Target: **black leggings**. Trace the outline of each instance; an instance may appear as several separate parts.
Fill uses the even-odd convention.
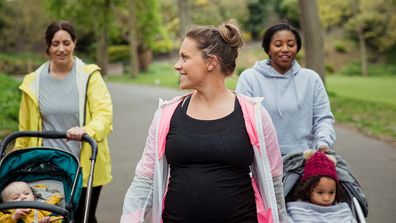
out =
[[[88,223],[97,223],[97,220],[95,214],[99,198],[100,193],[102,188],[102,186],[96,186],[98,187],[93,187],[92,190],[90,206],[88,221]],[[87,190],[87,188],[83,188],[82,191],[77,210],[75,214],[75,223],[82,223],[83,221],[84,215],[85,201]]]

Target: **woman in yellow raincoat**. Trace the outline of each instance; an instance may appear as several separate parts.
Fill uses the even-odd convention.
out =
[[[98,145],[98,153],[94,175],[93,189],[89,217],[89,222],[96,222],[95,212],[102,186],[111,182],[111,161],[107,138],[112,130],[112,104],[110,94],[100,73],[100,68],[96,65],[87,65],[74,55],[74,50],[77,42],[77,38],[73,28],[69,22],[63,21],[50,23],[46,31],[45,38],[49,60],[32,73],[26,75],[19,89],[23,92],[19,112],[19,130],[46,131],[65,131],[69,140],[64,140],[29,138],[19,138],[14,148],[18,149],[43,145],[63,149],[72,153],[79,157],[82,166],[84,187],[78,210],[76,214],[76,222],[82,222],[87,182],[90,166],[90,160],[91,150],[89,144],[79,142],[83,134],[87,134],[95,139]]]

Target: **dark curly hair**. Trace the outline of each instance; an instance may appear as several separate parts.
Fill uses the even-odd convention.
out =
[[[307,202],[310,202],[310,195],[312,192],[314,187],[316,187],[322,177],[326,177],[324,176],[314,176],[305,181],[300,181],[296,187],[295,191],[294,192],[294,200],[299,200]],[[333,204],[337,203],[344,202],[346,201],[345,194],[345,192],[341,185],[339,181],[336,181],[336,192],[335,199]]]

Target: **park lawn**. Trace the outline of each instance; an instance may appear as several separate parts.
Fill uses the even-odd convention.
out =
[[[359,77],[357,76],[352,77],[335,75],[333,76],[328,76],[326,80],[327,89],[329,93],[332,109],[336,119],[336,123],[346,124],[355,128],[367,134],[396,143],[396,76]]]
[[[384,104],[396,107],[396,76],[382,76],[372,77],[350,76],[328,75],[326,79],[326,83],[328,91],[333,92],[337,94],[337,96],[353,99],[376,103]]]

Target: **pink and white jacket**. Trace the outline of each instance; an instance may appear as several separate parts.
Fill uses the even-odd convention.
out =
[[[159,107],[155,114],[149,130],[148,136],[142,157],[137,166],[133,180],[125,196],[121,219],[120,223],[143,223],[145,219],[149,220],[153,223],[158,223],[162,222],[162,212],[168,184],[169,172],[169,166],[166,159],[165,154],[166,137],[169,130],[171,118],[180,101],[187,96],[178,96],[169,101],[163,101],[160,99]],[[252,98],[237,94],[237,97],[241,106],[247,131],[254,150],[254,154],[255,158],[251,168],[252,183],[255,195],[258,223],[270,222],[276,223],[286,221],[286,212],[283,194],[282,176],[283,172],[283,165],[276,133],[269,115],[261,105],[262,98]],[[146,216],[148,212],[152,216]]]

